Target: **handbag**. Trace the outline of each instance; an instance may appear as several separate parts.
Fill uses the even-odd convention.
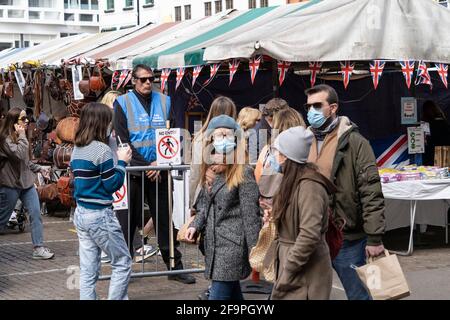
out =
[[[14,86],[12,78],[12,74],[10,71],[8,81],[5,82],[3,89],[3,95],[6,99],[10,99],[14,98]]]
[[[361,267],[354,268],[358,275],[364,285],[374,300],[392,300],[404,298],[410,295],[410,290],[397,257],[396,255],[390,255],[387,249],[385,251],[385,257],[379,258],[375,260],[370,257],[369,259],[369,263]]]
[[[49,96],[53,99],[57,101],[62,101],[63,97],[63,93],[57,78],[54,72],[51,72],[46,74],[46,79],[45,86],[47,89]],[[51,106],[51,101],[50,104]]]
[[[53,154],[53,161],[57,168],[61,169],[65,169],[69,167],[71,157],[73,150],[73,144],[68,143],[64,143],[62,144],[57,146]]]
[[[40,202],[51,202],[53,201],[59,197],[58,192],[57,183],[52,183],[41,186],[37,186],[37,190]]]
[[[27,107],[29,108],[33,108],[34,106],[34,96],[33,87],[34,85],[32,79],[32,73],[30,70],[27,74],[26,79],[26,81],[23,92],[23,100]]]
[[[102,75],[102,73],[101,69],[98,65],[94,67],[94,68],[92,76],[90,78],[90,83],[89,81],[90,87],[90,91],[95,92],[99,92],[103,91],[106,87],[106,84]],[[96,74],[97,71],[97,76]]]
[[[57,183],[58,195],[61,202],[64,206],[69,207],[74,207],[77,205],[76,204],[73,197],[73,175],[69,170],[67,176],[62,176],[58,179]]]
[[[67,73],[67,68],[65,67],[63,67],[63,72],[64,76],[60,79],[59,80],[58,84],[61,91],[64,92],[68,90],[72,85],[70,81],[68,80]]]
[[[252,268],[256,271],[263,274],[266,280],[272,282],[275,280],[275,270],[273,261],[266,262],[266,256],[270,248],[276,237],[276,227],[274,222],[270,221],[264,225],[260,231],[256,245],[251,250],[249,257],[249,261]]]
[[[328,244],[330,255],[332,262],[336,258],[343,244],[344,239],[343,230],[346,222],[342,219],[343,223],[338,223],[339,219],[335,218],[331,209],[329,207],[328,212],[328,227],[327,231],[325,235],[327,244]]]
[[[85,96],[89,96],[91,92],[90,83],[91,74],[90,73],[89,67],[85,66],[84,70],[83,71],[83,78],[79,83],[79,89],[81,93]],[[87,74],[87,78],[86,76]]]
[[[75,117],[66,117],[59,122],[56,129],[56,134],[59,139],[64,142],[73,143],[74,143],[75,139],[75,135],[79,125],[79,118]]]

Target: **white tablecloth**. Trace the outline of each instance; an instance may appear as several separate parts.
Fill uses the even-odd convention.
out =
[[[410,201],[403,200],[418,200],[417,205],[415,222],[418,224],[425,224],[445,227],[445,216],[450,203],[450,179],[437,179],[435,180],[428,180],[406,181],[382,184],[382,188],[385,199],[386,207],[385,215],[386,217],[386,229],[389,230],[410,226]]]

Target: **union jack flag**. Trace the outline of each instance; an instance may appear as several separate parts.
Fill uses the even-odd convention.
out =
[[[355,64],[350,62],[351,61],[345,61],[344,63],[340,62],[341,68],[341,72],[343,76],[344,86],[346,90],[350,80],[350,79],[354,69]]]
[[[440,77],[446,88],[448,88],[448,65],[446,64],[438,63],[440,64],[435,64],[437,71]]]
[[[415,85],[424,84],[429,85],[432,89],[432,85],[431,78],[426,65],[425,62],[421,61],[420,60],[419,65],[417,71],[417,76]]]
[[[374,63],[370,63],[370,71],[372,75],[373,82],[375,90],[376,90],[383,72],[384,66],[385,68],[385,63],[384,61],[376,60],[372,62]]]
[[[125,87],[131,79],[132,77],[132,71],[131,69],[128,73],[128,74],[124,82],[123,83],[123,87]]]
[[[203,69],[203,66],[201,65],[194,67],[193,72],[193,76],[192,87],[193,87],[197,79],[200,74],[202,69]]]
[[[209,84],[213,79],[217,73],[220,67],[220,63],[216,63],[218,64],[214,64],[210,65],[210,77],[204,84],[205,86]]]
[[[415,61],[405,60],[406,61],[401,61],[399,62],[401,66],[403,75],[404,75],[408,89],[409,89],[413,78]]]
[[[251,81],[253,85],[254,81],[254,80],[258,71],[262,58],[262,56],[260,55],[257,57],[250,58],[249,65],[249,66],[251,73]]]
[[[131,70],[122,70],[119,78],[119,82],[117,86],[117,90],[118,89],[122,86],[130,71]]]
[[[177,69],[176,74],[176,89],[175,89],[176,91],[179,86],[183,78],[185,72],[185,68],[183,67],[181,67]]]
[[[230,86],[232,81],[234,77],[234,76],[238,69],[240,62],[238,59],[234,59],[229,63],[230,79],[229,84]]]
[[[162,69],[161,72],[160,80],[161,82],[161,92],[164,92],[165,86],[167,82],[171,72],[171,69],[167,68],[168,69]]]
[[[378,167],[391,168],[401,167],[405,165],[409,164],[408,143],[407,135],[403,134],[399,136],[399,135],[392,136],[388,138],[375,140],[370,141],[373,150],[376,157],[376,162]]]
[[[279,80],[279,86],[281,87],[285,79],[288,69],[290,68],[291,62],[283,61],[278,61],[277,66],[278,66]]]
[[[312,87],[314,87],[316,80],[317,73],[321,71],[322,66],[322,62],[309,62],[309,67],[311,74],[310,78],[311,86]]]
[[[112,90],[116,89],[113,87],[118,84],[119,81],[120,71],[116,70],[116,72],[115,70],[112,76],[111,86],[111,90]]]

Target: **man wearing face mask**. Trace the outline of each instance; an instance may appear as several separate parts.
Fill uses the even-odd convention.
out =
[[[343,285],[349,300],[368,300],[370,297],[358,277],[352,266],[363,266],[366,262],[366,256],[377,257],[385,251],[381,240],[385,230],[384,201],[375,156],[369,143],[358,131],[358,127],[345,116],[337,116],[338,104],[338,97],[336,91],[328,85],[319,85],[305,91],[307,102],[305,106],[310,127],[314,137],[309,156],[308,161],[316,164],[319,168],[320,173],[329,178],[337,186],[337,191],[332,200],[331,204],[334,214],[345,219],[344,234],[344,243],[338,255],[333,262],[333,267],[336,271]]]
[[[114,103],[114,128],[119,142],[128,143],[132,150],[131,166],[156,166],[156,136],[155,129],[166,128],[166,121],[170,119],[171,104],[170,97],[153,90],[152,85],[154,78],[152,69],[145,65],[137,65],[132,71],[134,90],[118,97]],[[167,268],[170,269],[169,248],[168,193],[168,180],[166,172],[162,174],[158,171],[148,171],[144,183],[144,194],[147,198],[152,218],[157,225],[158,245]],[[137,225],[143,229],[141,216],[142,198],[142,179],[139,172],[138,175],[131,175],[129,183],[130,193],[129,203],[130,207],[130,234],[128,234],[128,210],[122,211],[117,214],[132,256],[134,252],[132,244]],[[174,229],[174,247],[175,270],[183,269],[181,252],[177,249],[179,243],[176,239],[178,230]],[[173,280],[188,284],[195,283],[195,278],[187,273],[178,275],[170,275],[168,280]],[[158,199],[156,191],[158,187]],[[158,212],[158,220],[156,215]]]

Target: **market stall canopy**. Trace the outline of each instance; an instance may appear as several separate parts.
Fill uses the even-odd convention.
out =
[[[186,33],[180,37],[164,45],[142,53],[133,60],[134,65],[142,63],[158,69],[167,68],[174,68],[184,66],[191,66],[203,64],[203,51],[206,47],[224,42],[252,30],[273,20],[289,13],[303,6],[297,4],[274,7],[268,7],[242,11],[232,10],[223,15],[214,23],[210,25],[192,32]]]
[[[265,24],[222,42],[205,47],[204,60],[210,62],[220,61],[232,58],[249,58],[257,54],[266,54],[276,59],[294,62],[322,61],[371,60],[377,59],[394,60],[423,60],[429,62],[450,63],[450,10],[431,0],[414,1],[408,0],[314,0],[287,15],[279,17]]]

